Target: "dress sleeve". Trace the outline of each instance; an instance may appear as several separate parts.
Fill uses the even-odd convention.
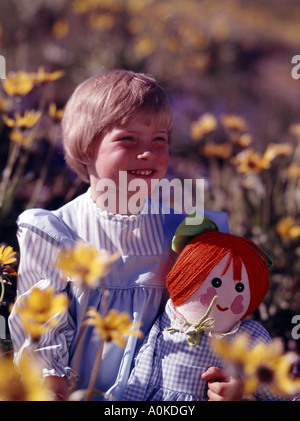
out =
[[[9,317],[9,323],[10,333],[13,344],[16,364],[18,363],[24,351],[32,349],[32,342],[30,337],[24,329],[20,315],[16,311],[16,307],[20,305],[20,300],[30,294],[32,288],[37,287],[44,289],[51,285],[58,294],[60,292],[67,293],[67,282],[61,278],[60,271],[55,266],[55,262],[59,253],[64,246],[57,238],[36,227],[22,224],[19,227],[17,234],[20,250],[20,260],[18,272],[17,297],[11,313]],[[38,342],[34,344],[34,351],[39,359],[42,367],[44,376],[51,375],[70,378],[73,374],[71,369],[68,364],[69,358],[69,347],[74,335],[75,330],[75,326],[72,326],[72,321],[67,312],[59,318],[59,323],[42,335]]]

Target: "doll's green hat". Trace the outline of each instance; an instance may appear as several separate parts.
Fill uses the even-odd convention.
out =
[[[195,211],[187,216],[180,224],[176,230],[172,240],[172,250],[179,254],[190,241],[196,236],[200,234],[209,229],[214,229],[219,231],[217,224],[209,218],[202,214],[196,211]],[[266,259],[267,264],[269,268],[274,264],[271,259],[266,252],[259,247],[258,249],[254,243],[250,244],[254,247],[263,260]],[[199,223],[192,223],[195,221],[203,221]]]
[[[192,239],[192,238],[208,229],[214,229],[219,230],[217,224],[209,218],[202,214],[198,212],[194,211],[193,213],[188,215],[180,224],[176,230],[172,242],[172,250],[179,254],[183,249]],[[188,222],[194,220],[203,221],[198,224]]]

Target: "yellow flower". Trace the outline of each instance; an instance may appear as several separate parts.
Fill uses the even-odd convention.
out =
[[[10,96],[23,96],[30,92],[34,87],[34,79],[32,75],[22,71],[17,72],[13,72],[8,74],[7,78],[3,80],[3,87],[5,92]]]
[[[247,124],[245,120],[241,117],[236,115],[230,114],[232,115],[224,115],[221,119],[221,121],[224,127],[235,130],[240,131],[248,130],[247,129]]]
[[[95,327],[95,333],[103,338],[104,341],[108,342],[112,341],[121,347],[125,348],[126,342],[124,336],[133,335],[141,338],[143,335],[140,330],[131,330],[139,326],[139,323],[131,321],[127,313],[120,313],[115,310],[110,310],[107,316],[103,319],[95,307],[90,307],[86,314],[87,318],[84,323],[84,324]]]
[[[192,139],[195,140],[199,140],[205,135],[213,131],[217,128],[217,121],[215,117],[211,114],[209,113],[205,113],[196,121],[191,124],[190,134]]]
[[[241,152],[234,157],[232,161],[237,167],[237,171],[243,173],[255,173],[257,174],[266,169],[270,169],[270,161],[257,152],[253,151],[254,150],[250,148]]]
[[[202,148],[202,152],[205,156],[209,157],[214,156],[219,158],[226,159],[230,157],[232,153],[232,147],[231,145],[227,143],[217,144],[212,143],[208,143]]]
[[[252,394],[258,389],[261,384],[266,385],[276,394],[282,394],[286,395],[296,393],[300,386],[300,383],[294,380],[291,375],[291,368],[294,361],[294,354],[290,353],[283,354],[283,349],[280,343],[274,340],[270,343],[266,344],[260,343],[253,348],[244,367],[245,378],[244,385],[244,392],[247,394]]]
[[[9,105],[7,100],[5,98],[1,98],[0,96],[0,112],[5,112],[9,109]]]
[[[16,129],[12,131],[9,136],[10,140],[21,145],[22,146],[26,146],[30,145],[33,141],[33,138],[29,136],[27,136],[19,130]]]
[[[292,145],[287,143],[283,144],[276,144],[270,143],[272,144],[269,144],[264,154],[264,159],[265,159],[270,162],[279,156],[290,156],[293,152],[293,147]]]
[[[282,344],[280,340],[274,340],[268,344],[260,343],[251,348],[248,335],[240,334],[235,337],[231,342],[224,339],[214,339],[212,342],[213,348],[227,363],[229,367],[233,367],[235,371],[235,375],[241,375],[244,383],[244,394],[252,394],[257,391],[260,385],[267,386],[276,394],[291,394],[297,392],[300,388],[300,382],[292,377],[291,372],[292,365],[295,360],[295,354],[291,353],[284,354]]]
[[[86,6],[88,2],[86,0],[85,4],[82,0],[73,0],[72,5],[72,9],[75,14],[82,14],[89,10],[88,9]]]
[[[241,147],[248,147],[252,142],[252,137],[250,134],[246,133],[241,134],[237,133],[229,137],[233,144],[234,144]]]
[[[54,287],[50,286],[44,290],[34,287],[28,296],[23,297],[15,308],[16,312],[21,316],[23,325],[26,331],[35,339],[39,338],[44,333],[59,322],[58,316],[62,315],[67,310],[68,304],[68,299],[64,293],[55,294]]]
[[[99,8],[105,9],[114,12],[122,10],[124,1],[122,0],[73,0],[72,5],[72,11],[77,14],[84,14],[88,12],[90,12]]]
[[[12,263],[16,261],[16,253],[11,246],[7,246],[3,245],[0,248],[0,264],[3,265],[7,265]]]
[[[195,54],[194,53],[189,56],[186,61],[186,65],[190,68],[196,70],[204,71],[205,70],[209,67],[210,63],[210,58],[208,54],[204,52],[199,53]]]
[[[300,226],[295,225],[295,219],[292,217],[284,217],[279,220],[279,221],[276,226],[276,231],[279,235],[283,241],[286,241],[294,239],[298,237],[300,237]]]
[[[248,357],[249,352],[248,347],[248,336],[244,334],[239,334],[230,342],[224,339],[219,339],[213,338],[212,343],[213,349],[229,363],[231,367],[238,373],[242,372]]]
[[[181,46],[180,41],[177,37],[173,36],[168,36],[163,40],[164,42],[164,44],[163,44],[167,51],[171,51],[170,52],[175,54],[179,52]]]
[[[296,124],[297,123],[293,124],[289,127],[289,132],[294,135],[300,137],[300,123]]]
[[[96,287],[100,278],[104,276],[109,272],[111,263],[119,257],[118,253],[111,255],[105,250],[97,251],[94,247],[86,243],[79,241],[74,248],[61,253],[58,258],[56,263],[57,267],[61,269],[65,277],[73,278],[74,280],[92,287]]]
[[[129,33],[135,36],[143,32],[144,26],[140,19],[136,18],[131,18],[128,22],[126,26]]]
[[[70,29],[70,26],[67,20],[62,18],[61,19],[57,19],[54,23],[51,30],[53,36],[57,39],[61,39],[65,38],[68,34]]]
[[[300,166],[295,163],[292,163],[288,168],[288,177],[293,178],[300,178]]]
[[[64,71],[60,70],[55,71],[51,73],[45,72],[45,70],[43,67],[39,67],[37,73],[34,73],[33,76],[35,83],[45,83],[55,81],[62,77],[64,75]]]
[[[12,357],[8,356],[4,356],[0,357],[0,401],[51,401],[51,395],[49,391],[41,382],[41,369],[34,360],[27,355],[22,355],[18,369],[15,368]]]
[[[13,276],[17,276],[17,275],[14,269],[10,264],[15,262],[17,260],[16,257],[16,252],[14,252],[12,247],[3,245],[0,248],[0,285],[1,289],[0,298],[0,305],[2,302],[4,297],[5,291],[5,282],[9,280],[9,278]]]
[[[137,55],[141,57],[145,57],[151,54],[155,51],[156,45],[155,41],[150,37],[146,36],[142,36],[136,40],[134,45],[134,49]]]
[[[208,43],[206,38],[203,32],[201,32],[199,27],[196,28],[191,25],[185,24],[179,26],[179,33],[180,37],[186,46],[187,45],[188,45],[193,48],[195,52],[194,54],[195,54],[197,50],[202,50],[202,51],[208,47]],[[166,13],[173,13],[170,11]]]
[[[30,111],[28,110],[27,109],[22,117],[20,113],[19,112],[15,113],[15,118],[13,119],[5,115],[3,116],[3,120],[8,127],[26,128],[30,128],[34,126],[37,123],[41,116],[41,112],[32,110]]]
[[[88,20],[88,25],[90,29],[95,30],[101,30],[106,31],[111,30],[115,23],[115,19],[114,15],[106,13],[96,13],[92,12],[89,17]]]
[[[49,114],[52,119],[58,121],[62,119],[64,113],[64,109],[57,109],[56,105],[55,103],[51,103],[49,106]]]

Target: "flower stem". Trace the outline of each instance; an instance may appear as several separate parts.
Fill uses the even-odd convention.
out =
[[[105,341],[101,338],[97,352],[92,370],[88,387],[85,397],[85,401],[87,401],[91,400],[93,394],[94,388],[99,371],[101,363],[103,350]],[[107,300],[107,290],[104,290],[102,299],[103,301],[103,315],[104,317],[107,313],[108,309]]]
[[[90,401],[92,397],[93,393],[94,387],[97,377],[100,367],[102,356],[103,349],[105,340],[101,339],[97,352],[93,367],[90,378],[90,380],[87,391],[85,397],[85,401]]]
[[[10,144],[10,148],[7,165],[3,171],[2,176],[2,180],[0,184],[0,208],[2,207],[7,189],[9,183],[10,177],[12,173],[14,165],[16,161],[20,151],[20,145],[12,142]]]
[[[0,276],[1,290],[0,301],[0,305],[2,302],[4,297],[5,289],[4,282],[2,276]]]

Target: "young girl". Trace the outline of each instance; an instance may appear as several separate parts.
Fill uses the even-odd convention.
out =
[[[216,354],[211,344],[211,337],[232,339],[238,334],[243,333],[249,336],[251,347],[261,342],[267,343],[271,340],[269,334],[258,322],[249,320],[241,322],[259,306],[268,290],[269,283],[268,272],[268,259],[263,251],[251,241],[212,229],[207,229],[193,238],[189,234],[187,246],[183,247],[186,242],[184,232],[187,228],[183,225],[178,228],[174,240],[176,250],[181,252],[175,264],[167,277],[167,285],[170,295],[164,312],[155,322],[137,356],[135,367],[130,376],[124,398],[128,400],[157,400],[162,401],[207,400],[207,392],[206,371],[209,366],[224,367],[224,362],[220,355]],[[266,389],[255,395],[257,399],[275,400],[279,399]],[[212,394],[209,389],[208,398]]]
[[[79,367],[76,358],[76,346],[80,328],[88,306],[94,306],[103,315],[103,293],[107,308],[127,312],[134,322],[141,322],[141,328],[146,335],[166,302],[165,278],[176,258],[171,249],[171,241],[176,228],[184,216],[164,209],[158,204],[158,211],[151,213],[147,202],[141,202],[139,208],[132,213],[128,205],[133,193],[127,190],[129,182],[137,179],[147,186],[147,195],[151,194],[151,179],[163,179],[167,169],[172,118],[171,107],[165,92],[152,77],[127,71],[117,70],[92,77],[79,86],[68,101],[62,123],[64,151],[67,163],[90,186],[88,191],[56,211],[37,209],[26,211],[18,218],[18,238],[21,254],[19,270],[16,306],[32,287],[53,285],[56,291],[65,291],[70,299],[70,307],[60,324],[42,336],[35,350],[43,364],[43,376],[56,393],[64,398],[68,397],[68,383],[76,376],[78,390],[87,388],[97,348],[97,341],[92,340],[93,330],[87,327],[80,341],[84,344]],[[86,293],[74,284],[65,280],[55,265],[59,252],[74,244],[77,239],[84,240],[99,250],[104,248],[111,253],[119,252],[120,258],[112,264],[110,273],[101,280],[98,287]],[[113,395],[117,399],[121,399],[131,370],[133,358],[140,344],[135,336],[130,335],[125,350],[111,343],[105,343],[101,366],[95,386],[96,390]],[[20,318],[14,308],[9,319],[11,335],[17,362],[23,352],[30,347],[30,340],[23,329]],[[228,231],[226,214],[210,212],[209,216],[215,220],[221,230]],[[116,188],[116,194],[103,201],[103,188],[108,179]],[[119,175],[126,176],[126,186]]]

